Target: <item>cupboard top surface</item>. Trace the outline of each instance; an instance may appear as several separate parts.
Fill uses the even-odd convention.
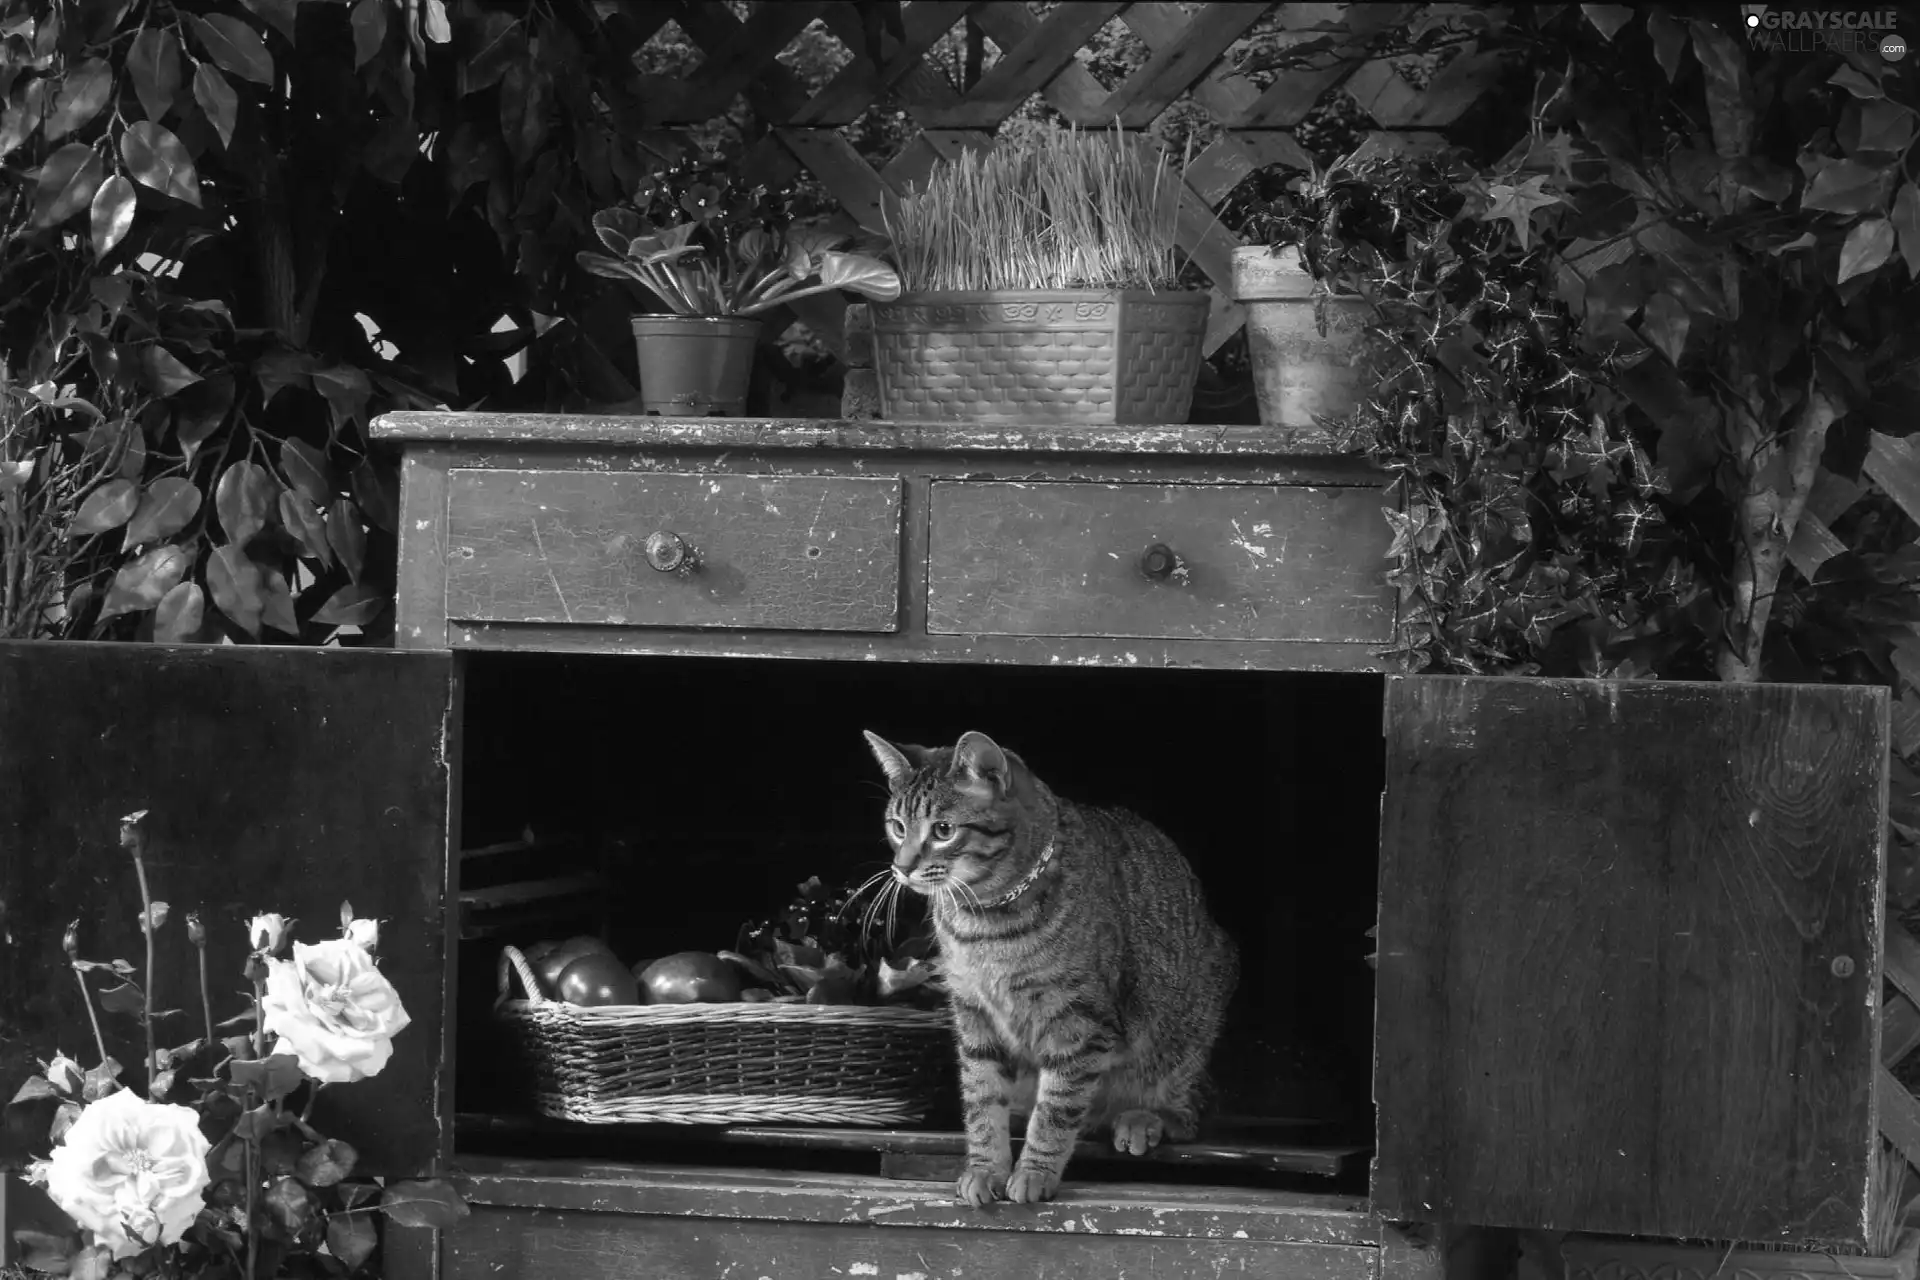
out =
[[[642,415],[521,414],[488,412],[399,412],[376,417],[371,432],[376,439],[425,443],[478,443],[776,450],[847,450],[889,453],[1020,453],[1205,456],[1250,458],[1348,455],[1327,432],[1244,425],[1134,425],[914,423],[820,419],[720,418],[677,419]]]

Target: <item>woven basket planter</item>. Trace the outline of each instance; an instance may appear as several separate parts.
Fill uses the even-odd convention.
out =
[[[544,999],[521,952],[508,946],[500,958],[498,1012],[533,1067],[536,1108],[542,1116],[585,1123],[786,1124],[881,1126],[915,1123],[924,1118],[940,1090],[954,1052],[947,1013],[903,1008],[785,1003],[726,1003],[585,1007]]]
[[[880,418],[895,421],[961,421],[990,423],[1178,424],[1187,422],[1212,299],[1207,293],[1134,290],[1019,291],[906,293],[894,302],[871,304]]]

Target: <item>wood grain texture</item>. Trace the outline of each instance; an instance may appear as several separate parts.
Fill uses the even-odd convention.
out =
[[[515,1159],[461,1156],[451,1170],[462,1192],[473,1204],[614,1214],[777,1221],[798,1224],[937,1229],[979,1236],[1007,1232],[1054,1236],[1069,1234],[1285,1242],[1326,1246],[1378,1246],[1382,1228],[1364,1202],[1345,1197],[1235,1188],[1177,1187],[1148,1184],[1067,1185],[1056,1202],[1026,1206],[998,1205],[983,1211],[956,1202],[950,1184],[910,1183],[879,1177]]]
[[[1377,490],[1236,486],[1044,484],[943,482],[932,485],[927,629],[942,634],[1175,638],[1214,640],[1383,642],[1390,636],[1394,601],[1381,580],[1387,541]],[[1182,562],[1171,576],[1157,582],[1141,572],[1140,557],[1152,544],[1165,544]]]
[[[937,128],[994,129],[1035,93],[1049,85],[1065,69],[1074,65],[1081,46],[1127,5],[1103,0],[1089,0],[1056,8],[1016,42],[1003,45],[1002,55],[959,103],[928,108],[928,124]],[[1069,115],[1076,123],[1084,125],[1107,124],[1090,113]],[[982,23],[988,10],[1010,7],[1003,3],[981,7]]]
[[[447,469],[436,465],[408,449],[401,463],[401,495],[402,515],[398,532],[399,551],[396,584],[396,646],[405,649],[447,649],[446,568]]]
[[[667,447],[815,451],[822,449],[939,454],[958,453],[1028,453],[1108,455],[1165,454],[1240,457],[1326,456],[1346,453],[1324,432],[1253,426],[1112,426],[1061,424],[1022,426],[803,419],[680,419],[638,416],[443,412],[403,412],[375,417],[371,431],[376,439],[428,442],[488,442],[658,449]]]
[[[152,892],[172,905],[173,921],[158,933],[160,1005],[197,1010],[194,953],[178,921],[195,909],[207,923],[215,1018],[236,1013],[249,917],[268,909],[298,918],[304,942],[334,935],[342,897],[382,923],[381,964],[412,1018],[378,1077],[322,1094],[313,1123],[356,1146],[369,1173],[425,1173],[442,1152],[442,1092],[447,860],[457,728],[455,663],[451,654],[62,642],[0,644],[0,895],[13,942],[0,954],[0,1095],[12,1097],[24,1074],[20,1051],[62,1049],[93,1063],[92,1034],[60,949],[64,927],[78,915],[83,957],[140,961],[138,884],[117,836],[121,814],[148,809]],[[132,1020],[104,1016],[109,1050],[135,1077],[144,1051]],[[198,1014],[175,1020],[161,1044],[183,1043],[199,1033]]]
[[[1373,1195],[1382,1215],[1546,1229],[1720,1239],[1862,1242],[1875,1133],[1873,1111],[1888,727],[1886,691],[1853,687],[1390,677],[1385,714],[1387,761],[1381,859],[1375,1089],[1380,1122]]]
[[[900,481],[896,478],[648,475],[546,470],[455,470],[448,491],[447,616],[463,620],[642,626],[733,627],[886,632],[899,627]],[[663,572],[649,566],[642,549],[656,531],[673,532],[693,547],[699,562],[690,572]]]
[[[912,1277],[916,1280],[1125,1280],[1229,1274],[1284,1276],[1291,1280],[1376,1280],[1377,1248],[1184,1238],[1133,1238],[1110,1235],[1041,1235],[1016,1231],[963,1233],[922,1227],[831,1226],[775,1221],[724,1222],[696,1219],[629,1218],[610,1214],[481,1208],[457,1232],[447,1233],[443,1280],[627,1280],[631,1277],[752,1277],[756,1280],[813,1280],[837,1276]]]

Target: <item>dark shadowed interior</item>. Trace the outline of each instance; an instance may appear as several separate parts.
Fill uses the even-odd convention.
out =
[[[490,1017],[501,944],[600,932],[624,960],[732,946],[742,921],[776,913],[809,875],[834,884],[885,865],[883,781],[860,732],[869,728],[895,741],[943,745],[976,728],[1017,753],[1059,794],[1089,804],[1125,804],[1169,832],[1198,869],[1216,915],[1242,947],[1242,981],[1213,1069],[1219,1092],[1205,1142],[1353,1148],[1371,1143],[1372,950],[1382,769],[1381,682],[1373,676],[686,659],[579,659],[515,654],[509,661],[475,654],[468,665],[462,769],[463,849],[508,848],[463,859],[457,1100],[461,1150],[870,1170],[873,1143],[751,1149],[687,1126],[597,1129],[537,1122]],[[1365,1189],[1363,1153],[1332,1177],[1233,1161],[1153,1170],[1155,1181],[1254,1182],[1321,1190]],[[513,886],[598,873],[605,888],[521,903]],[[1102,1165],[1079,1176],[1126,1177],[1125,1165]],[[536,847],[514,850],[530,828]]]

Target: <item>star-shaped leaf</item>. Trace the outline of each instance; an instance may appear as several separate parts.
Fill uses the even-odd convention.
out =
[[[1535,210],[1566,202],[1562,196],[1545,191],[1546,175],[1537,175],[1519,184],[1493,184],[1488,189],[1488,205],[1477,215],[1483,220],[1507,219],[1513,227],[1520,247],[1524,252],[1528,247],[1531,231],[1531,215]]]

